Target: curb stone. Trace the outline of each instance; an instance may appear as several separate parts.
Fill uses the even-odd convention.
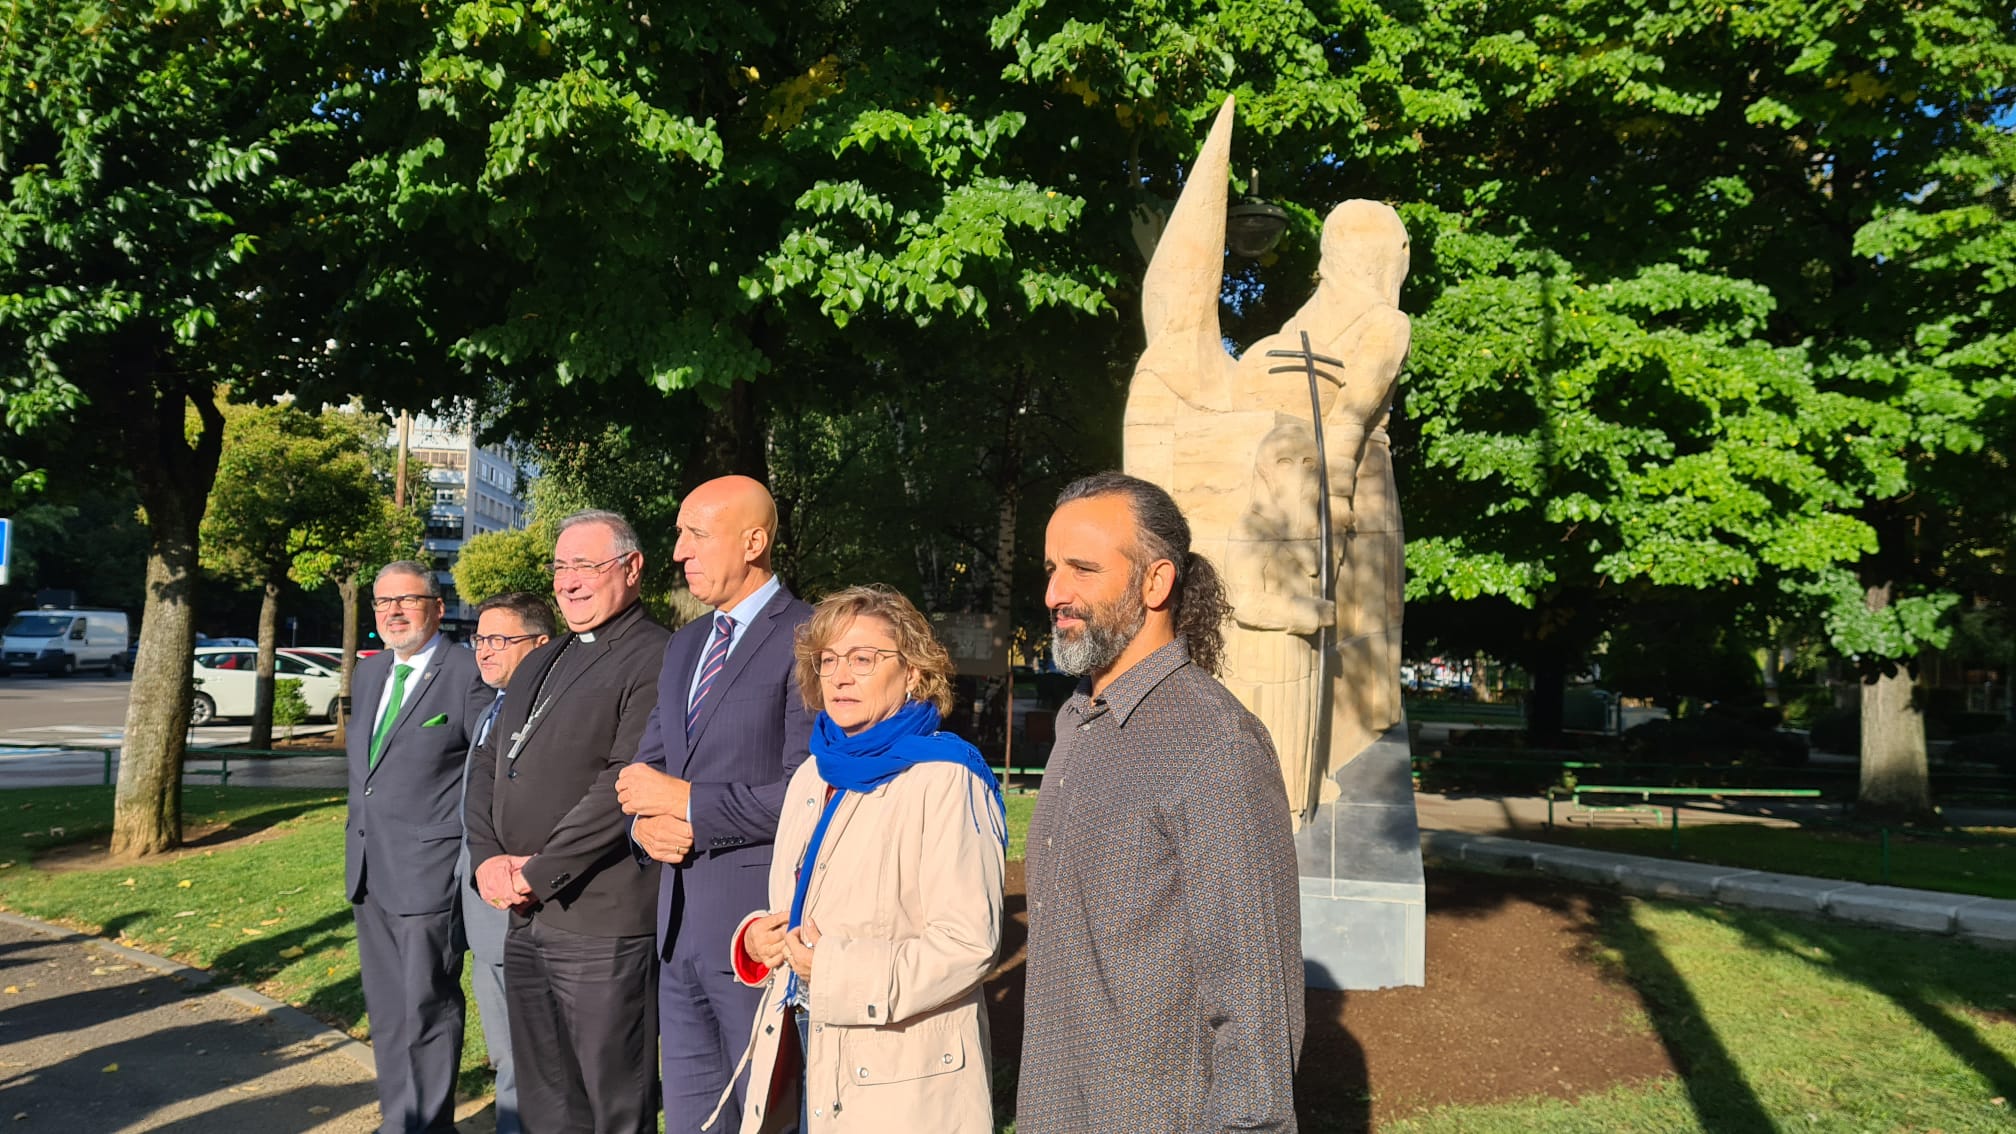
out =
[[[1431,857],[1492,869],[1538,873],[1585,884],[1596,883],[1651,897],[1714,902],[1722,905],[1798,913],[1848,924],[1940,934],[1988,947],[2016,947],[2016,900],[1883,886],[1607,852],[1494,836],[1442,830],[1422,831],[1423,852]]]
[[[223,986],[216,989],[223,996],[248,1009],[268,1017],[289,1030],[300,1034],[300,1041],[341,1055],[366,1072],[375,1076],[375,1062],[371,1048],[298,1009],[241,986]],[[214,973],[101,938],[9,912],[0,912],[0,922],[63,942],[81,944],[177,980],[193,990],[208,988],[217,982]]]

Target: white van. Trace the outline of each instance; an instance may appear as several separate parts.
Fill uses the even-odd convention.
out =
[[[118,672],[126,660],[125,654],[129,643],[127,615],[120,611],[107,610],[43,609],[18,613],[9,621],[0,637],[0,657],[10,673],[35,672],[70,674],[82,669],[101,668],[109,674]]]

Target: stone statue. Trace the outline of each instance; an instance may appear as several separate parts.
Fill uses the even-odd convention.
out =
[[[1226,100],[1153,253],[1142,300],[1148,342],[1130,385],[1125,417],[1124,468],[1167,488],[1189,517],[1196,549],[1224,565],[1234,611],[1226,658],[1226,683],[1271,730],[1298,822],[1335,794],[1330,776],[1401,718],[1399,679],[1402,534],[1384,424],[1409,340],[1409,321],[1397,306],[1408,265],[1408,239],[1397,213],[1385,204],[1355,199],[1336,206],[1324,223],[1317,290],[1280,332],[1254,344],[1236,360],[1225,351],[1219,321],[1233,102]],[[1300,354],[1305,333],[1311,353],[1341,361],[1338,367],[1320,367],[1313,411],[1321,416],[1331,522],[1333,592],[1321,594],[1318,457],[1310,385],[1302,365],[1282,369],[1280,353]]]

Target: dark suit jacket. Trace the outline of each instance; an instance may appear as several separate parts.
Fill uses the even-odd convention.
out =
[[[389,649],[359,661],[353,675],[357,712],[347,731],[349,806],[346,840],[346,891],[352,902],[361,900],[367,886],[377,902],[392,913],[408,915],[446,911],[455,904],[455,866],[462,838],[460,811],[462,770],[477,723],[493,695],[482,681],[471,651],[443,639],[406,699],[374,770],[370,767],[369,746],[376,727],[376,707],[390,678],[395,655]]]
[[[634,754],[658,698],[656,675],[670,634],[634,605],[598,628],[591,662],[548,683],[545,677],[574,633],[564,634],[528,655],[513,674],[510,690],[488,738],[472,752],[466,809],[470,857],[476,866],[499,854],[534,855],[523,871],[540,903],[534,915],[543,922],[574,933],[606,938],[650,934],[653,878],[631,861],[628,822],[615,797],[615,779]]]
[[[690,781],[695,850],[682,865],[661,870],[657,923],[661,956],[669,959],[681,932],[700,933],[700,948],[724,954],[729,936],[746,913],[766,906],[771,847],[787,782],[806,757],[814,716],[805,708],[794,674],[794,635],[812,613],[808,605],[781,588],[749,626],[711,687],[690,735],[683,728],[689,685],[713,632],[712,618],[697,619],[672,636],[658,681],[659,703],[636,754],[636,760]]]

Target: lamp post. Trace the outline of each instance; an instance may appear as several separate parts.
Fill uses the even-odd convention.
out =
[[[1228,205],[1225,226],[1227,248],[1232,254],[1247,259],[1257,260],[1271,252],[1285,233],[1288,223],[1287,211],[1258,196],[1258,172],[1255,168],[1250,174],[1249,189],[1253,191]],[[1133,237],[1144,262],[1150,261],[1173,206],[1166,200],[1144,194],[1142,201],[1133,211]]]

